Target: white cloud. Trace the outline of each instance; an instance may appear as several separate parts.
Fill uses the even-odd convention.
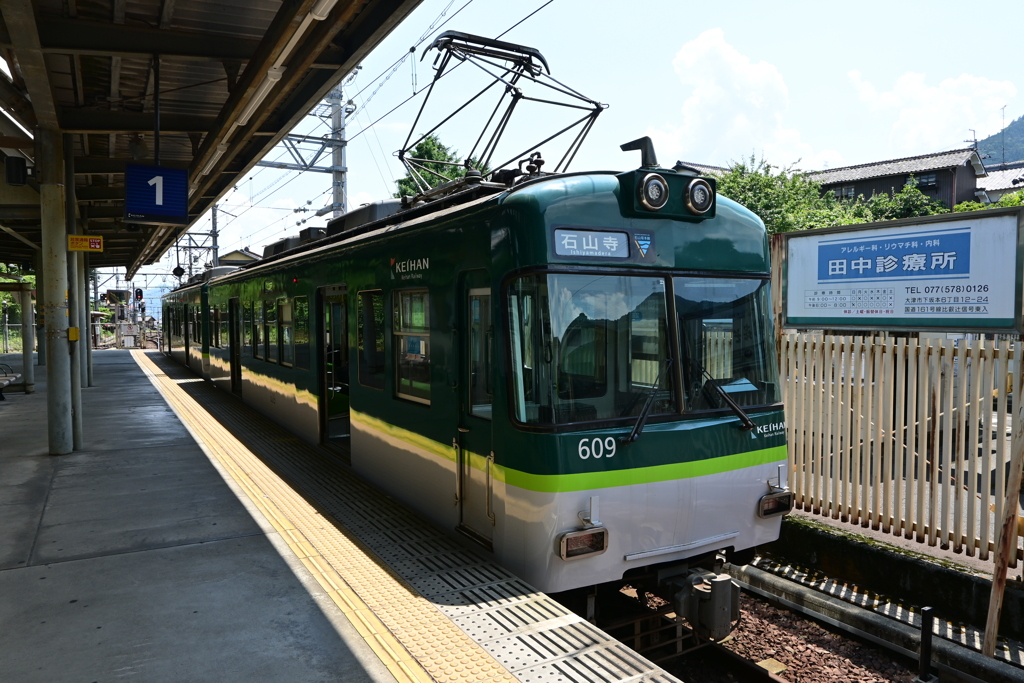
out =
[[[724,164],[749,157],[752,153],[778,165],[787,165],[800,160],[800,167],[808,169],[842,165],[842,156],[834,150],[817,151],[801,139],[799,131],[785,126],[784,116],[789,107],[789,92],[783,77],[775,66],[763,61],[756,63],[727,43],[722,29],[711,29],[684,45],[674,59],[674,68],[689,95],[682,108],[682,117],[678,126],[647,132],[655,142],[660,155],[703,163]]]
[[[365,204],[371,203],[375,201],[374,197],[369,192],[361,191],[348,196],[346,204],[348,209],[351,210],[359,207]]]
[[[962,141],[970,137],[969,129],[975,129],[979,140],[1001,129],[1001,107],[1013,100],[1016,95],[1016,87],[1010,81],[997,81],[967,74],[943,80],[936,85],[929,85],[924,74],[909,72],[897,78],[891,91],[879,91],[875,85],[865,80],[859,71],[853,70],[847,73],[862,101],[866,103],[870,110],[880,115],[895,115],[889,134],[889,145],[894,155],[912,155],[965,146]]]

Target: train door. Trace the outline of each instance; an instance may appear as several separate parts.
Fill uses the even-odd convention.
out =
[[[229,358],[231,391],[237,395],[241,394],[241,340],[242,334],[241,309],[239,297],[229,299],[228,315],[229,319]]]
[[[465,272],[461,279],[460,349],[456,355],[460,365],[459,400],[457,483],[460,511],[460,531],[490,548],[493,536],[494,518],[491,502],[491,483],[493,463],[492,436],[493,347],[492,296],[486,271],[478,270]]]
[[[345,285],[321,287],[319,291],[320,309],[318,318],[321,386],[320,398],[321,436],[322,443],[339,448],[346,454],[350,452],[349,356],[347,290]]]

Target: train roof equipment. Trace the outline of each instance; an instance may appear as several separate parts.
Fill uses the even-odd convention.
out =
[[[403,199],[406,206],[463,190],[468,186],[484,184],[504,188],[521,176],[539,174],[545,162],[538,148],[571,131],[577,131],[552,171],[558,173],[566,171],[599,115],[608,106],[582,94],[552,77],[547,61],[537,49],[525,46],[455,31],[447,31],[438,36],[421,57],[431,50],[439,51],[434,61],[435,74],[404,144],[397,154],[419,190],[417,195]],[[420,158],[411,155],[416,146],[435,133],[495,86],[503,86],[490,116],[486,119],[474,144],[461,161],[451,162]],[[522,101],[584,111],[582,117],[551,135],[492,166],[495,153],[516,108]],[[413,137],[437,83],[463,63],[473,64],[491,78],[483,88],[419,137]],[[465,177],[453,179],[428,167],[427,163],[466,168]],[[526,93],[526,88],[544,93],[547,97],[538,97]],[[443,181],[438,185],[430,179]]]

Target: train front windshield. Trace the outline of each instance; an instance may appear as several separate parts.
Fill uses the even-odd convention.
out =
[[[742,406],[773,405],[779,398],[767,281],[756,279],[675,277],[671,283],[661,277],[573,274],[531,274],[513,282],[509,291],[514,408],[518,422],[537,426],[635,418],[653,393],[650,416],[725,409],[718,386]],[[676,393],[676,372],[682,372],[682,401]],[[669,335],[671,318],[677,318],[676,334]],[[678,340],[679,349],[672,349],[672,338]],[[669,288],[674,292],[674,302],[669,303]]]

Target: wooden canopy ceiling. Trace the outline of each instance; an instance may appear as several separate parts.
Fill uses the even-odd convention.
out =
[[[142,266],[157,261],[188,226],[140,226],[124,222],[124,164],[153,163],[157,64],[159,59],[160,164],[189,169],[189,226],[245,175],[261,158],[421,1],[409,0],[0,0],[0,51],[11,69],[11,78],[0,77],[0,149],[3,156],[24,156],[32,167],[35,155],[28,132],[42,126],[72,134],[65,147],[73,150],[78,218],[86,233],[104,235],[105,251],[92,257],[93,267],[124,266],[132,276]],[[0,186],[0,262],[30,264],[40,240],[39,206],[32,193],[38,190],[30,179],[29,187]]]

